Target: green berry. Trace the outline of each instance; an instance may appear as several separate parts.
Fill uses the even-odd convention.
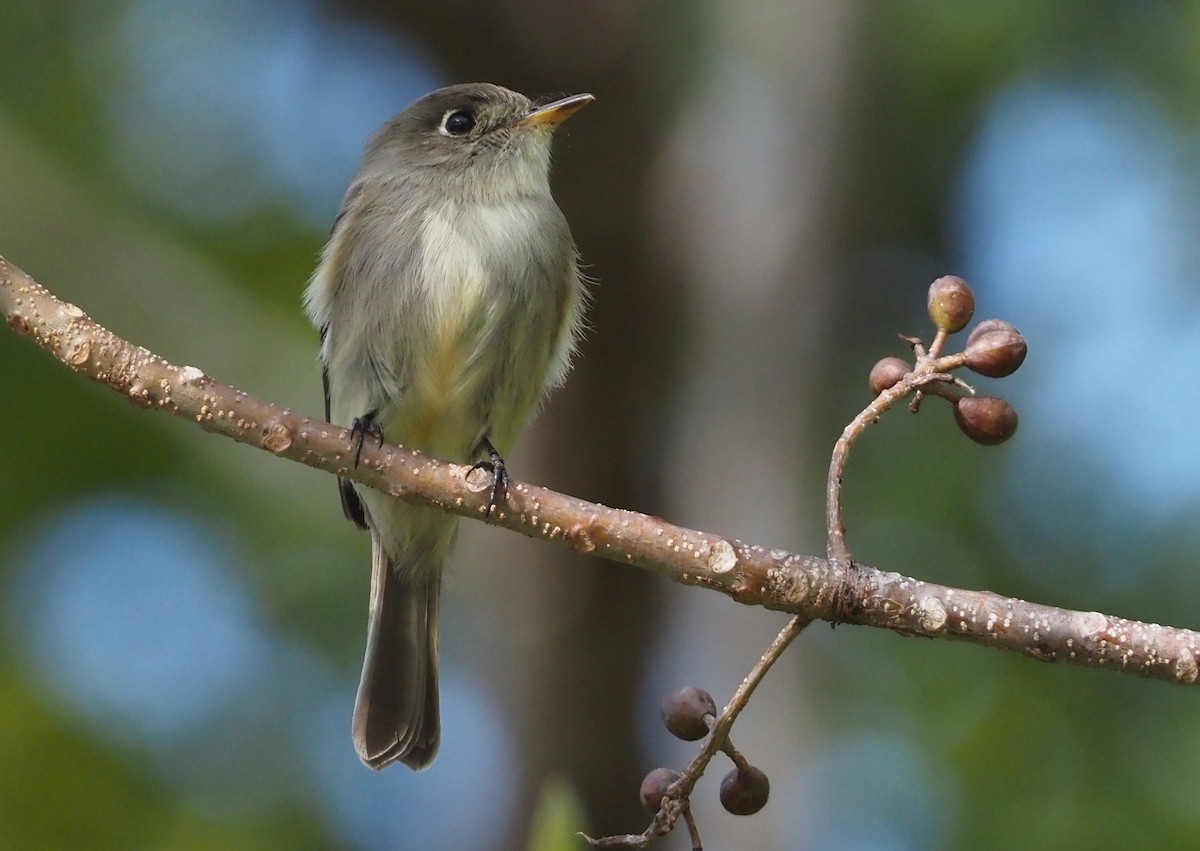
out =
[[[953,333],[960,331],[970,322],[974,312],[974,297],[970,288],[964,280],[957,276],[949,275],[936,279],[929,288],[927,306],[929,316],[935,327]]]

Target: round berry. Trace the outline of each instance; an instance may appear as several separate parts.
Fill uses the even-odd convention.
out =
[[[955,420],[961,431],[973,440],[984,445],[995,445],[1008,440],[1016,431],[1018,424],[1018,418],[1014,409],[1005,401],[996,397],[984,396],[969,396],[956,401],[954,408]]]
[[[650,771],[642,781],[639,792],[641,801],[647,810],[655,814],[661,809],[662,799],[666,796],[668,787],[681,776],[679,772],[669,768],[661,767]]]
[[[936,279],[929,288],[927,305],[929,317],[937,328],[953,333],[960,331],[970,322],[974,311],[974,297],[970,288],[964,280],[957,276],[949,275]]]
[[[750,765],[744,774],[735,768],[723,778],[720,787],[720,800],[726,810],[735,815],[753,815],[764,807],[769,797],[769,780],[761,770]]]
[[[869,375],[869,385],[872,393],[877,395],[897,384],[911,370],[911,366],[903,360],[897,357],[889,357],[880,360],[872,368]]]
[[[667,696],[661,703],[661,716],[666,727],[675,736],[686,741],[695,741],[703,738],[710,732],[705,720],[706,715],[715,717],[717,710],[713,697],[705,690],[691,686],[686,686]]]
[[[984,376],[998,378],[1012,374],[1022,365],[1027,353],[1027,342],[1014,326],[1000,320],[988,320],[972,331],[963,353],[967,367],[973,371]],[[987,325],[984,331],[979,329]]]

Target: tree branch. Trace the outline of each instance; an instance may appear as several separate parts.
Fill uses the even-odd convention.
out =
[[[512,482],[504,511],[493,513],[491,522],[530,537],[556,541],[574,550],[641,567],[681,583],[714,589],[741,603],[792,613],[804,618],[868,625],[914,636],[957,639],[1023,653],[1041,661],[1099,667],[1182,684],[1196,684],[1200,670],[1200,632],[1132,621],[1096,612],[1071,611],[984,592],[942,586],[856,564],[849,572],[822,558],[754,545],[680,527],[637,512],[610,508],[525,483]],[[30,338],[71,369],[121,393],[136,405],[185,416],[207,430],[361,483],[414,503],[428,504],[465,517],[485,519],[489,482],[484,474],[467,475],[470,468],[434,459],[397,445],[366,443],[360,466],[353,467],[347,430],[279,407],[210,378],[194,366],[179,367],[99,326],[77,307],[58,299],[0,256],[0,306],[11,329]]]

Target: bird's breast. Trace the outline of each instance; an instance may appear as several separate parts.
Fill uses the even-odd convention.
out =
[[[421,312],[422,339],[406,346],[410,361],[403,402],[394,413],[400,430],[415,445],[453,457],[469,450],[487,421],[496,416],[524,421],[544,379],[546,363],[526,363],[527,337],[540,336],[542,259],[537,209],[524,203],[481,205],[448,204],[425,213],[420,230],[420,298],[415,301]],[[496,387],[498,376],[504,376],[505,386]]]

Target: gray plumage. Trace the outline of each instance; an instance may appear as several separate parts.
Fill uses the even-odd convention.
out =
[[[360,169],[348,190],[329,241],[306,293],[306,310],[320,332],[328,419],[337,425],[380,426],[386,439],[463,465],[485,458],[487,446],[505,455],[546,391],[563,382],[580,327],[584,295],[569,227],[551,195],[548,178],[552,130],[592,97],[583,94],[538,109],[525,96],[488,83],[446,87],[423,97],[387,123],[370,140]],[[457,519],[343,480],[340,485],[346,515],[371,531],[372,585],[367,651],[354,714],[353,736],[361,760],[377,770],[398,759],[416,770],[431,763],[439,744],[437,624],[441,568],[457,527]]]

